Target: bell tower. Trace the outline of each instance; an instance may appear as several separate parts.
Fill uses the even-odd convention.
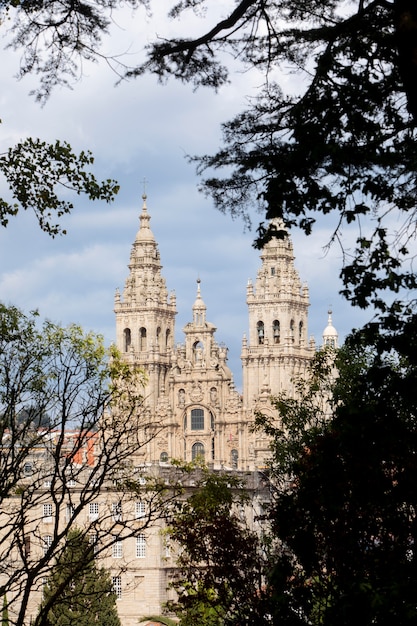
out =
[[[261,254],[262,265],[258,271],[255,286],[249,281],[247,287],[247,301],[249,316],[249,337],[244,337],[241,356],[243,371],[243,394],[244,406],[247,410],[256,403],[261,396],[278,394],[283,391],[292,392],[292,379],[303,374],[314,353],[314,342],[309,342],[307,333],[309,298],[308,286],[301,284],[299,274],[295,268],[292,241],[281,220],[274,220],[276,234],[264,247]]]
[[[150,218],[146,204],[147,196],[143,194],[143,204],[140,219],[140,226],[131,250],[128,275],[122,295],[117,289],[115,298],[116,332],[116,345],[130,363],[144,368],[148,376],[148,384],[146,390],[146,397],[150,408],[154,409],[159,397],[166,387],[174,343],[175,329],[176,301],[175,294],[168,295],[165,280],[160,273],[162,269],[158,247],[150,227]]]

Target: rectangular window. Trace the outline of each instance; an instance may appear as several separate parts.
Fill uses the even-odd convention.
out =
[[[145,558],[146,556],[146,544],[145,535],[143,534],[139,534],[136,538],[136,557],[139,558]]]
[[[145,516],[146,508],[145,503],[141,501],[135,503],[135,519],[139,519]]]
[[[91,503],[89,503],[89,517],[90,521],[93,521],[98,519],[99,511],[99,504],[95,502]]]
[[[97,552],[98,548],[98,537],[97,533],[90,533],[88,537],[89,545],[92,546],[94,556]]]
[[[48,504],[43,504],[43,521],[46,522],[52,522],[53,506],[51,503],[46,503]]]
[[[28,535],[27,534],[24,538],[24,553],[27,558],[29,558],[31,553],[31,537]]]
[[[113,558],[122,558],[122,541],[118,540],[114,542],[112,548],[112,554]]]
[[[122,520],[122,506],[120,502],[116,502],[118,503],[112,503],[111,507],[112,509],[112,516],[114,521],[118,522]]]
[[[112,578],[113,590],[115,594],[117,599],[120,599],[122,596],[122,587],[121,576],[113,576]]]
[[[52,536],[48,535],[43,537],[43,549],[44,555],[46,555],[48,551],[48,550],[52,544]]]
[[[204,430],[204,410],[202,409],[192,409],[191,412],[191,430]]]
[[[31,462],[26,462],[24,465],[24,475],[27,476],[31,476],[33,472],[33,467]]]

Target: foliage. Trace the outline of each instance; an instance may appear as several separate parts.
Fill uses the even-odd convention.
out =
[[[239,62],[246,72],[254,69],[257,83],[264,81],[245,111],[223,125],[223,147],[214,154],[193,158],[199,174],[205,176],[201,188],[211,196],[219,209],[244,218],[249,224],[255,207],[268,219],[282,217],[288,226],[298,226],[309,235],[317,218],[327,214],[333,233],[328,245],[339,242],[343,252],[343,296],[359,307],[375,306],[391,325],[401,312],[408,316],[408,305],[397,298],[393,304],[385,292],[397,293],[416,288],[417,282],[412,263],[415,231],[417,87],[417,9],[414,0],[325,0],[242,0],[228,4],[220,21],[207,0],[184,0],[175,4],[169,13],[172,18],[186,20],[187,12],[193,11],[210,24],[201,35],[158,40],[149,46],[147,60],[129,74],[135,76],[150,70],[163,80],[171,76],[194,85],[219,88],[230,79],[231,71]],[[258,247],[277,233],[263,222],[259,226]],[[358,229],[354,249],[346,248],[344,236],[356,224]]]
[[[52,236],[66,233],[59,220],[74,209],[73,200],[66,199],[69,191],[77,195],[83,194],[90,200],[112,201],[120,188],[117,182],[110,179],[99,181],[92,171],[94,159],[89,151],[75,153],[66,141],[45,142],[38,138],[27,137],[0,154],[0,171],[11,193],[11,200],[6,197],[0,198],[0,225],[6,228],[10,219],[23,210],[33,211],[41,229]],[[46,1],[22,2],[12,1],[0,1],[0,26],[13,35],[9,47],[23,50],[20,76],[35,72],[40,77],[40,86],[37,92],[37,99],[44,103],[55,85],[69,84],[69,78],[76,79],[77,65],[84,59],[93,59],[96,55],[95,50],[103,32],[107,31],[110,18],[104,16],[116,6],[113,0],[94,4]],[[136,0],[130,3],[135,6]]]
[[[290,396],[285,392],[274,398],[274,406],[279,417],[279,422],[275,416],[265,415],[258,411],[255,417],[255,428],[264,432],[271,437],[271,450],[274,460],[274,467],[278,469],[274,474],[274,485],[287,485],[294,460],[300,456],[320,434],[328,422],[329,414],[329,401],[334,393],[334,366],[335,352],[333,348],[324,348],[316,353],[309,366],[308,371],[305,377],[293,381],[294,393]]]
[[[28,138],[9,149],[6,153],[0,156],[0,170],[10,189],[15,202],[11,203],[0,197],[0,225],[6,227],[11,217],[16,216],[20,210],[32,210],[42,230],[53,236],[67,232],[59,225],[59,218],[71,212],[74,207],[73,202],[58,194],[69,190],[79,195],[83,193],[91,200],[105,200],[110,203],[120,188],[115,181],[109,179],[100,183],[88,168],[93,165],[94,160],[90,152],[82,152],[76,156],[68,143],[57,141],[53,144],[48,144],[38,139]]]
[[[100,53],[100,46],[103,34],[107,33],[112,20],[113,11],[124,4],[116,0],[99,0],[95,2],[79,2],[48,0],[38,0],[26,3],[22,3],[17,0],[1,0],[0,5],[0,21],[11,35],[10,48],[22,50],[20,77],[33,73],[39,77],[40,85],[34,92],[39,102],[44,102],[50,96],[52,89],[58,85],[69,85],[79,77],[80,67],[85,60],[94,61],[103,56],[109,64],[113,60]],[[133,9],[141,5],[148,10],[149,0],[128,0],[127,5]]]
[[[17,308],[0,305],[0,527],[0,592],[13,610],[13,624],[19,626],[28,623],[28,607],[31,596],[41,580],[50,573],[51,566],[61,552],[62,545],[71,527],[77,526],[94,545],[97,556],[109,549],[117,541],[121,541],[146,528],[160,515],[164,505],[164,492],[161,485],[154,486],[151,480],[144,482],[132,465],[137,454],[153,438],[158,425],[149,428],[148,418],[142,408],[143,373],[140,369],[128,368],[116,348],[106,349],[101,336],[85,332],[76,324],[64,328],[49,321],[41,321],[37,313],[25,314]],[[134,507],[128,503],[139,498],[145,503],[146,513],[139,523],[134,521]],[[33,419],[21,420],[21,413],[34,406],[36,416],[49,415],[48,422],[39,424]],[[88,516],[90,504],[97,502],[100,495],[100,513],[97,518]],[[113,504],[124,510],[122,519],[112,513]]]
[[[271,471],[277,486],[271,511],[272,532],[282,541],[283,551],[278,555],[270,582],[274,589],[277,609],[295,623],[329,626],[335,623],[348,626],[354,623],[366,625],[414,624],[417,616],[414,590],[417,582],[417,557],[415,549],[417,538],[415,477],[417,450],[417,407],[415,394],[408,392],[416,386],[416,364],[392,352],[382,354],[366,345],[360,347],[357,336],[337,357],[339,376],[335,382],[331,416],[326,420],[313,421],[307,416],[304,432],[299,428],[294,441],[279,428],[275,430],[274,453]],[[306,418],[303,396],[291,408],[295,423]],[[282,449],[289,449],[287,466],[281,466]],[[274,434],[272,422],[268,431]]]
[[[113,591],[111,579],[107,571],[97,566],[94,559],[93,549],[81,531],[74,529],[69,531],[65,544],[54,565],[44,589],[44,598],[38,615],[35,624],[48,624],[48,626],[89,626],[93,624],[100,626],[121,626],[116,607],[116,597]]]
[[[172,583],[178,599],[168,603],[168,608],[180,618],[180,625],[187,626],[196,623],[207,626],[217,626],[231,624],[268,623],[267,615],[270,599],[264,578],[267,544],[261,544],[261,536],[254,529],[249,527],[245,515],[241,513],[248,504],[248,493],[241,479],[228,473],[212,472],[203,467],[200,471],[195,469],[192,474],[194,485],[173,511],[168,530],[169,537],[178,548],[177,566],[179,570],[178,578]]]

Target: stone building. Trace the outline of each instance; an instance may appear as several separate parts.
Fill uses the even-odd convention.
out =
[[[316,349],[314,341],[308,338],[309,292],[295,268],[292,241],[280,222],[275,223],[279,235],[264,246],[256,280],[247,284],[248,334],[243,337],[241,355],[243,378],[242,394],[235,389],[232,373],[227,364],[227,347],[217,342],[215,326],[209,322],[199,280],[189,322],[183,329],[183,341],[177,345],[175,340],[176,297],[169,293],[162,273],[158,245],[150,226],[150,219],[144,195],[139,228],[131,249],[128,274],[123,292],[115,295],[116,343],[127,363],[147,371],[144,410],[146,422],[154,431],[135,457],[123,463],[123,473],[140,483],[153,475],[169,481],[172,459],[187,461],[202,457],[212,470],[229,470],[245,478],[252,502],[244,514],[252,525],[262,505],[262,473],[269,451],[269,442],[265,436],[252,430],[255,411],[273,412],[270,397],[283,391],[293,393],[293,380],[304,375]],[[137,626],[141,617],[160,614],[170,591],[166,590],[175,571],[175,556],[167,543],[157,518],[149,524],[150,507],[144,498],[119,489],[120,481],[106,477],[101,489],[91,493],[91,486],[97,483],[94,446],[99,449],[100,442],[86,438],[86,453],[74,459],[72,479],[64,485],[61,497],[57,498],[47,474],[48,467],[41,450],[37,468],[31,467],[25,480],[39,483],[25,534],[31,536],[30,554],[23,548],[24,557],[35,561],[47,553],[48,547],[68,523],[83,528],[98,546],[98,558],[111,573],[118,600],[118,610],[123,626]],[[338,337],[329,311],[328,324],[323,335],[323,344],[337,347]],[[36,615],[46,579],[39,577],[31,598],[32,615]],[[23,558],[17,550],[10,552],[10,560]],[[15,596],[18,604],[20,590],[18,581]],[[187,488],[193,488],[191,476]]]
[[[269,451],[269,443],[266,437],[252,431],[255,411],[272,412],[271,396],[283,392],[293,393],[293,380],[304,375],[316,349],[315,342],[308,335],[309,294],[307,285],[303,284],[295,267],[292,240],[280,222],[275,223],[280,235],[267,243],[260,256],[261,264],[254,284],[250,280],[246,288],[249,333],[243,337],[241,355],[243,379],[242,393],[238,393],[234,385],[232,373],[227,364],[227,347],[216,342],[216,327],[209,321],[199,279],[191,319],[183,329],[183,343],[175,344],[176,297],[174,293],[169,293],[162,273],[158,245],[150,226],[150,217],[144,195],[140,225],[131,249],[129,271],[123,291],[115,294],[116,344],[128,362],[145,369],[148,378],[145,399],[150,421],[164,425],[144,451],[142,461],[150,469],[168,467],[171,459],[190,461],[199,456],[214,470],[223,468],[249,475],[253,507],[247,514],[252,517],[260,504],[257,491]],[[125,626],[133,625],[133,615],[155,612],[166,598],[166,590],[174,563],[169,553],[164,552],[160,536],[153,534],[149,546],[153,545],[148,557],[154,568],[147,584],[145,577],[146,565],[144,560],[139,576],[144,582],[139,592],[131,573],[127,571],[122,584],[119,611]],[[338,338],[329,313],[328,325],[323,333],[323,343],[337,347]],[[141,605],[133,603],[134,594],[141,594]]]
[[[308,286],[302,283],[294,264],[294,255],[291,239],[283,227],[277,224],[280,236],[267,243],[261,254],[261,264],[255,282],[247,284],[247,299],[249,322],[249,334],[243,338],[241,355],[243,375],[242,395],[235,390],[232,373],[227,364],[227,348],[217,343],[215,326],[208,321],[207,310],[201,294],[201,285],[198,279],[196,299],[192,307],[192,320],[183,327],[184,342],[175,346],[176,299],[173,293],[169,294],[162,274],[158,245],[150,226],[150,217],[144,196],[139,228],[131,250],[128,275],[122,295],[117,290],[115,298],[116,343],[129,363],[143,367],[147,373],[146,403],[152,420],[163,421],[164,429],[147,447],[146,462],[167,462],[173,458],[189,461],[200,455],[212,467],[225,467],[241,470],[254,470],[265,465],[268,444],[251,430],[255,409],[268,410],[270,396],[285,391],[291,393],[294,378],[302,377],[315,351],[314,340],[308,340],[308,317],[309,299]]]

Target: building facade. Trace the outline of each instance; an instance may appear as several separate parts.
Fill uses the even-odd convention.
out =
[[[191,460],[201,455],[209,466],[252,471],[264,466],[268,448],[267,441],[251,431],[256,409],[271,410],[269,398],[281,392],[292,393],[293,381],[303,375],[315,352],[315,341],[308,338],[308,319],[309,297],[307,285],[302,283],[295,267],[292,241],[282,225],[276,224],[280,236],[267,243],[261,254],[261,263],[254,285],[250,280],[247,286],[249,333],[243,337],[241,356],[243,377],[243,387],[241,395],[235,388],[232,373],[227,364],[227,347],[216,342],[216,327],[208,320],[207,309],[201,294],[201,283],[197,281],[196,299],[192,307],[192,320],[183,327],[184,341],[176,346],[175,339],[176,298],[173,293],[169,294],[162,274],[158,245],[150,226],[150,217],[144,196],[139,228],[131,250],[128,276],[122,294],[118,290],[115,297],[116,343],[128,362],[146,369],[148,380],[145,395],[150,419],[165,426],[150,444],[146,452],[146,460],[152,462],[167,462],[171,459]]]
[[[261,511],[264,485],[262,477],[269,453],[269,440],[253,428],[256,411],[275,415],[270,397],[283,392],[294,394],[294,380],[304,376],[316,349],[314,340],[308,338],[309,294],[296,269],[291,239],[280,222],[275,223],[279,235],[266,244],[260,256],[260,265],[255,281],[247,284],[248,334],[243,336],[241,353],[243,384],[241,394],[235,387],[232,373],[227,364],[228,349],[216,341],[216,328],[209,320],[199,279],[189,321],[183,329],[183,342],[175,343],[176,297],[169,293],[163,275],[158,245],[150,226],[150,217],[144,195],[139,228],[132,246],[124,290],[115,294],[116,344],[127,364],[147,372],[143,407],[147,436],[134,458],[125,458],[122,467],[115,466],[115,474],[107,473],[100,484],[99,438],[87,434],[69,463],[64,459],[72,475],[60,485],[48,476],[48,458],[43,447],[33,454],[32,464],[24,478],[32,484],[34,497],[20,543],[16,541],[8,556],[11,563],[26,559],[29,566],[46,556],[54,541],[62,541],[69,526],[83,528],[97,548],[97,556],[111,574],[122,626],[136,626],[142,617],[160,614],[169,595],[169,583],[175,573],[175,557],[163,531],[163,524],[146,489],[147,479],[160,478],[168,484],[174,470],[170,460],[191,461],[201,457],[210,469],[231,471],[243,477],[252,500],[244,515],[252,526]],[[36,615],[50,562],[45,560],[45,567],[36,580],[30,602],[32,616]],[[323,334],[323,344],[337,347],[338,337],[329,311],[328,324]],[[144,487],[143,493],[132,494],[126,487],[126,479]],[[11,602],[19,605],[22,585],[17,579]],[[20,510],[18,493],[9,506]],[[192,475],[184,488],[192,490]],[[1,576],[9,576],[6,566]],[[52,454],[50,461],[54,467],[55,458]],[[1,515],[11,516],[11,509]]]

